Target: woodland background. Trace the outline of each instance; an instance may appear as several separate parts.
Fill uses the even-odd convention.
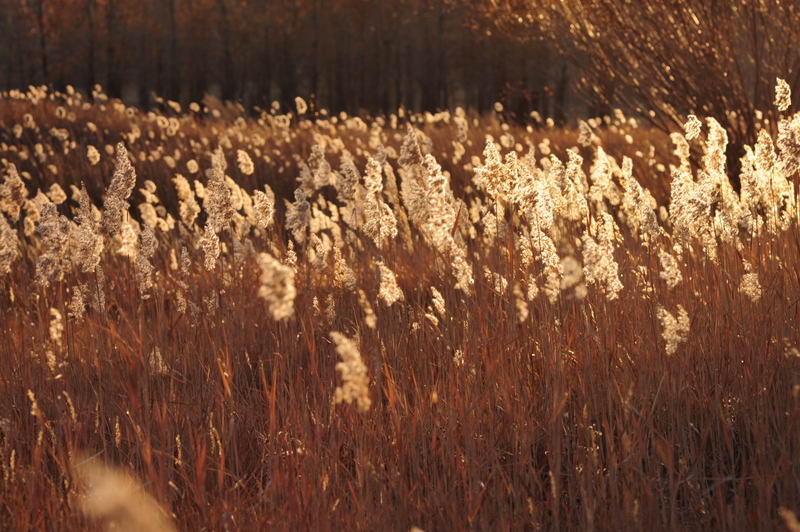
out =
[[[560,121],[577,102],[569,93],[571,70],[568,61],[542,39],[521,39],[502,30],[478,6],[488,3],[437,0],[187,0],[0,0],[0,91],[40,83],[89,89],[99,82],[111,97],[122,97],[129,103],[147,105],[154,94],[182,102],[199,100],[207,93],[253,105],[269,105],[273,100],[289,105],[298,94],[321,108],[352,113],[393,111],[402,106],[411,110],[429,110],[464,106],[482,112],[501,99],[509,111],[527,115],[532,109]]]

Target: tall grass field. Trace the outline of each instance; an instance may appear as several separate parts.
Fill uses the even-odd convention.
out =
[[[800,530],[800,232],[797,185],[800,166],[800,117],[780,79],[775,88],[780,121],[758,120],[759,135],[732,169],[727,157],[728,135],[715,116],[686,116],[684,129],[667,136],[618,111],[565,129],[538,115],[510,120],[499,103],[488,115],[462,111],[354,116],[318,111],[299,98],[293,108],[248,109],[209,98],[189,105],[163,100],[150,111],[128,106],[105,95],[32,88],[0,94],[0,530],[415,530]]]

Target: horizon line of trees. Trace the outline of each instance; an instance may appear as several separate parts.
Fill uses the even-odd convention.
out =
[[[307,99],[311,105],[337,112],[390,112],[402,106],[414,110],[437,110],[461,106],[483,112],[502,100],[507,111],[524,117],[533,110],[562,122],[578,103],[570,88],[571,68],[556,48],[541,40],[520,40],[508,35],[474,14],[476,0],[251,0],[0,0],[0,90],[44,84],[59,88],[69,85],[88,91],[100,83],[109,95],[140,106],[152,103],[152,94],[182,102],[200,100],[205,93],[251,105],[266,105],[275,100],[290,106],[296,95]]]

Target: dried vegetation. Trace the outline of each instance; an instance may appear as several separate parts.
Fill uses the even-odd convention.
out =
[[[575,132],[533,117],[528,128],[504,122],[501,110],[480,118],[463,112],[366,118],[309,114],[303,101],[292,111],[241,109],[211,101],[182,108],[175,101],[147,114],[95,93],[92,98],[35,90],[5,94],[0,102],[0,338],[0,527],[5,529],[82,528],[91,523],[126,529],[425,529],[746,529],[795,526],[800,497],[800,362],[797,177],[800,160],[800,114],[785,112],[774,137],[763,132],[741,160],[740,189],[733,188],[726,165],[726,131],[712,118],[687,117],[687,131],[664,137],[621,115],[584,121]],[[787,87],[779,83],[776,104],[786,112]]]

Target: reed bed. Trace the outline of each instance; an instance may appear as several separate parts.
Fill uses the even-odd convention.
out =
[[[563,129],[537,116],[511,121],[499,103],[489,116],[455,112],[358,117],[313,111],[299,98],[295,109],[246,109],[210,99],[184,107],[168,100],[147,113],[109,99],[98,89],[91,96],[36,88],[1,95],[0,108],[0,529],[231,530],[611,530],[796,529],[800,498],[800,249],[796,185],[800,163],[800,116],[786,107],[785,85],[778,84],[779,123],[766,123],[734,176],[726,164],[727,134],[712,117],[687,117],[685,130],[663,135],[618,112]]]

